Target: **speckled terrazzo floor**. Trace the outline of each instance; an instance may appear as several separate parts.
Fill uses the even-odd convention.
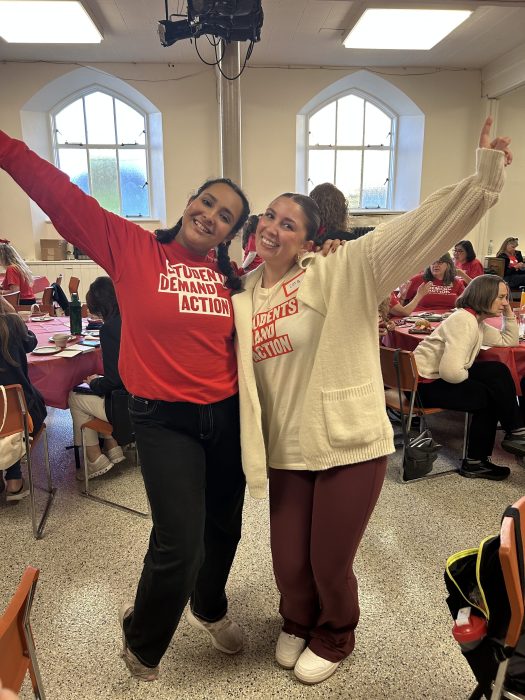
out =
[[[504,507],[525,493],[525,470],[509,460],[512,476],[504,483],[462,479],[456,474],[403,486],[396,480],[397,457],[391,459],[386,483],[356,561],[362,612],[355,651],[330,680],[318,686],[305,687],[273,662],[273,648],[279,629],[278,598],[272,576],[268,539],[267,503],[246,499],[244,533],[229,584],[230,613],[245,628],[247,643],[244,653],[230,658],[213,649],[206,639],[183,620],[163,661],[160,681],[143,685],[131,679],[118,655],[120,639],[116,613],[121,602],[133,596],[149,532],[149,522],[80,497],[71,454],[63,448],[72,441],[68,413],[52,409],[48,420],[52,463],[58,491],[43,540],[34,542],[30,530],[28,501],[10,508],[0,499],[0,529],[2,533],[2,579],[0,607],[4,608],[27,563],[42,569],[33,610],[33,628],[48,700],[151,699],[188,700],[238,698],[288,699],[295,698],[409,699],[457,700],[468,698],[475,682],[450,633],[451,623],[445,603],[443,571],[447,555],[478,543],[482,537],[497,530]],[[145,500],[135,468],[124,464],[117,473],[98,480],[97,487],[113,493],[126,492],[127,504],[144,508]],[[441,433],[450,442],[461,435],[461,418],[446,423],[441,416]],[[26,685],[20,697],[32,697]],[[500,463],[505,463],[505,453],[497,453]]]

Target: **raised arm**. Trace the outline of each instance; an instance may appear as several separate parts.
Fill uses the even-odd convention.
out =
[[[129,237],[135,228],[141,230],[133,224],[102,208],[95,199],[87,195],[69,180],[63,172],[33,152],[22,142],[11,138],[0,130],[0,165],[41,208],[48,215],[58,232],[68,241],[80,248],[99,264],[113,277],[118,276],[118,263],[121,249],[130,242]]]

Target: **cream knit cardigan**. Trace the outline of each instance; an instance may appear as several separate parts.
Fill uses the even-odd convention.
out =
[[[440,378],[450,383],[460,383],[469,378],[468,370],[474,362],[483,344],[489,346],[515,346],[519,344],[518,328],[515,316],[503,317],[503,327],[501,331],[477,319],[475,315],[464,309],[458,309],[417,346],[414,352],[418,373],[422,377],[434,380]]]
[[[315,471],[377,458],[394,452],[392,428],[386,414],[378,346],[377,311],[378,303],[400,284],[463,239],[497,200],[504,182],[504,160],[502,152],[488,149],[477,149],[477,173],[456,184],[442,189],[428,197],[418,208],[384,224],[357,240],[348,242],[329,256],[306,254],[299,263],[307,270],[298,293],[298,299],[325,316],[318,346],[311,349],[315,357],[304,400],[299,438],[300,446],[307,469]],[[243,465],[251,497],[266,497],[267,465],[265,443],[261,423],[261,413],[252,361],[252,341],[253,289],[264,269],[260,266],[244,279],[244,289],[233,297],[241,408],[241,440]]]

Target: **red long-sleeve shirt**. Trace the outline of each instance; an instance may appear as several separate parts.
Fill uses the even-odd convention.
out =
[[[206,404],[225,399],[237,392],[237,375],[233,344],[234,328],[230,292],[224,285],[225,278],[218,270],[217,264],[190,252],[175,241],[161,245],[151,232],[100,207],[97,201],[72,184],[66,175],[28,149],[23,142],[12,139],[0,130],[0,165],[47,214],[60,234],[67,240],[80,248],[105,269],[114,282],[122,319],[122,329],[119,370],[127,391],[145,398]]]

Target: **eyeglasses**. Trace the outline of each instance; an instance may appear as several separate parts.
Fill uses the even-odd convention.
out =
[[[453,251],[455,253],[460,253],[465,252],[465,250],[461,248],[454,248]]]

